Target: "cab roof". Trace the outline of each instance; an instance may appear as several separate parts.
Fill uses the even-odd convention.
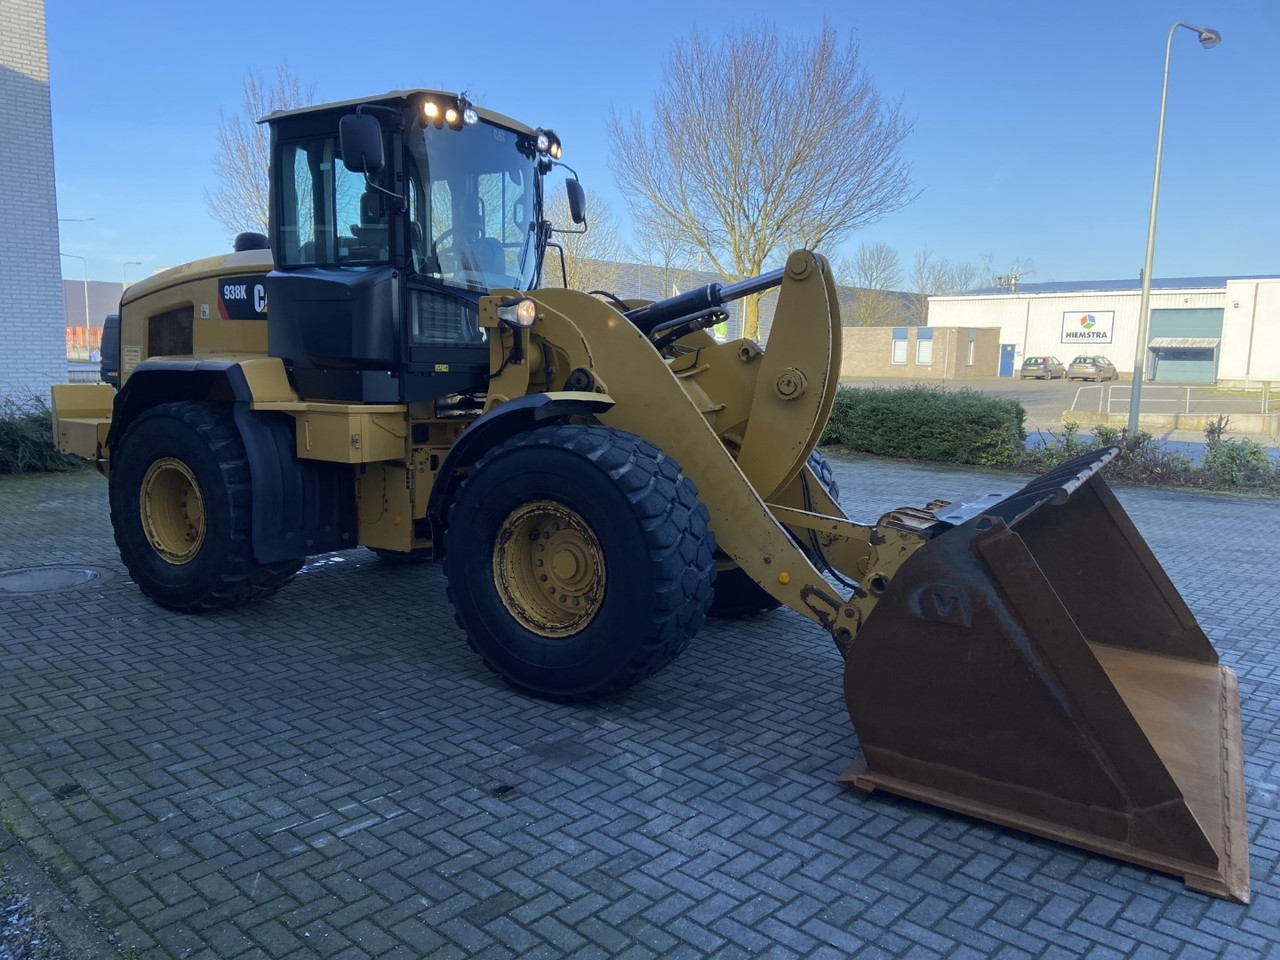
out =
[[[418,88],[407,90],[398,90],[367,97],[312,105],[286,110],[277,110],[259,119],[259,123],[275,123],[279,120],[303,115],[341,110],[367,104],[404,107],[412,101],[433,98],[444,101],[453,101],[459,99],[459,94],[453,92]],[[532,135],[536,133],[534,129],[516,120],[472,103],[473,107],[482,119],[517,132]]]

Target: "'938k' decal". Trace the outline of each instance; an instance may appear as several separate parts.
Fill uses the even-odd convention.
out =
[[[259,274],[255,276],[225,277],[218,280],[218,308],[221,319],[240,320],[265,319],[267,308],[265,278]]]

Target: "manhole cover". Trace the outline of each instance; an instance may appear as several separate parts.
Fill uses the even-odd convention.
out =
[[[54,565],[0,571],[0,592],[11,594],[26,594],[52,592],[72,589],[108,579],[109,573],[94,568],[70,565]]]

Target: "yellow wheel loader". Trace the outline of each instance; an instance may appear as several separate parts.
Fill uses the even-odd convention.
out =
[[[846,518],[815,446],[834,403],[841,353],[836,289],[824,258],[802,249],[768,275],[649,302],[605,299],[540,283],[552,228],[544,218],[544,179],[560,161],[559,139],[441,91],[417,90],[272,114],[271,236],[241,235],[234,252],[181,266],[132,285],[120,303],[118,383],[53,388],[55,430],[61,449],[89,457],[108,478],[112,522],[123,561],[142,592],[170,610],[200,612],[265,597],[289,582],[307,556],[364,545],[387,557],[442,560],[457,620],[475,651],[513,686],[542,697],[571,701],[616,693],[652,675],[682,651],[710,613],[738,617],[784,604],[829,633],[845,660],[845,695],[862,754],[844,778],[1182,876],[1190,887],[1243,902],[1249,893],[1238,696],[1234,678],[1098,473],[1114,450],[1076,460],[1005,498],[901,508],[865,525]],[[749,340],[720,343],[708,333],[735,300],[777,287],[779,297],[767,352]],[[584,224],[581,186],[566,180],[574,222]]]

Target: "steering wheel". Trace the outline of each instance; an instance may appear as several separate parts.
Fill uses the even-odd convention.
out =
[[[444,231],[434,238],[431,245],[431,258],[440,269],[450,273],[454,268],[453,238],[456,231],[452,228]]]

